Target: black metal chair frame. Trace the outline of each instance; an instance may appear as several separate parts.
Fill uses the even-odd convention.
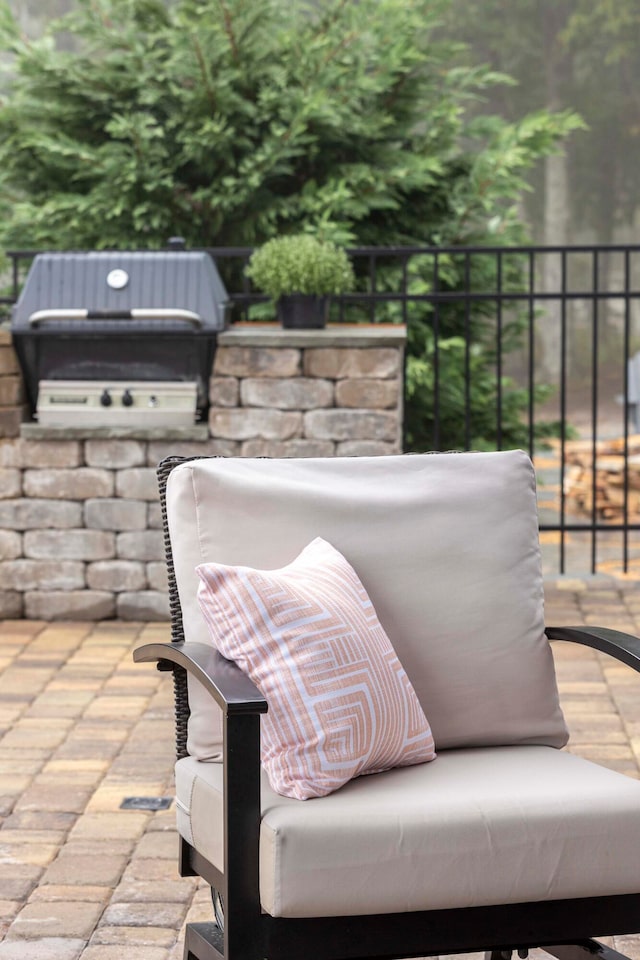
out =
[[[559,960],[584,960],[588,957],[622,960],[624,956],[590,938],[640,933],[640,893],[632,894],[392,914],[300,919],[274,918],[261,911],[259,887],[260,778],[260,715],[267,711],[267,703],[248,677],[208,645],[185,641],[166,517],[165,486],[172,468],[193,458],[172,457],[163,461],[158,468],[168,570],[171,617],[171,644],[150,643],[135,650],[135,662],[157,661],[157,669],[173,672],[175,692],[177,759],[186,756],[188,711],[187,673],[200,681],[222,710],[224,721],[224,875],[181,837],[178,867],[182,876],[201,876],[224,901],[224,930],[216,922],[187,924],[184,960],[355,960],[359,958],[401,958],[484,951],[488,960],[507,960],[515,949],[524,957],[528,949],[540,947]],[[640,672],[640,639],[618,631],[596,627],[546,628],[548,639],[581,643],[611,655]]]

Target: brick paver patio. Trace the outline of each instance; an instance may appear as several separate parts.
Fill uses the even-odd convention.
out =
[[[6,621],[0,627],[0,960],[182,960],[181,933],[186,919],[211,919],[209,889],[198,881],[177,878],[174,809],[163,812],[119,809],[124,797],[172,797],[173,748],[172,684],[166,675],[157,673],[151,665],[133,665],[131,649],[140,642],[169,638],[165,624]],[[563,706],[572,732],[570,749],[633,777],[640,777],[640,679],[632,670],[571,643],[554,645]],[[631,632],[640,631],[640,589],[609,582],[564,581],[547,584],[547,619],[548,624],[600,623]],[[614,946],[640,960],[640,938],[618,938]]]

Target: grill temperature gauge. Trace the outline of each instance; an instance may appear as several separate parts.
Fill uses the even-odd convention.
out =
[[[129,276],[126,270],[121,269],[114,269],[109,272],[106,279],[107,285],[114,290],[120,290],[126,287],[129,281]]]

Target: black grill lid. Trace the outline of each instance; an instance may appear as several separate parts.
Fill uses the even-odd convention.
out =
[[[40,380],[195,381],[198,386],[198,408],[204,415],[208,401],[208,381],[211,373],[218,332],[225,329],[230,303],[214,262],[206,252],[179,251],[44,253],[36,256],[14,309],[12,324],[13,341],[24,376],[31,412],[35,412]]]
[[[46,325],[48,330],[83,331],[114,333],[132,324],[136,329],[163,330],[198,328],[211,332],[224,329],[229,305],[228,296],[212,258],[204,252],[161,251],[157,252],[98,252],[77,253],[44,253],[36,256],[13,314],[12,330],[24,333]]]

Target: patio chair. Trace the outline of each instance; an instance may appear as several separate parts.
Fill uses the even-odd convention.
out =
[[[623,956],[590,938],[640,932],[640,782],[563,751],[567,733],[559,703],[548,638],[588,644],[639,670],[640,641],[604,627],[543,628],[543,597],[533,468],[525,453],[510,452],[302,460],[171,458],[159,466],[169,571],[173,642],[146,644],[135,651],[135,661],[157,661],[159,669],[174,672],[177,725],[176,799],[182,876],[201,876],[213,889],[212,921],[187,925],[185,960],[340,960],[413,957],[482,951],[495,960],[539,946],[561,960]],[[322,727],[318,744],[302,743],[304,776],[290,762],[290,782],[318,792],[300,800],[274,777],[273,731],[299,721],[304,738],[309,724]],[[387,643],[382,655],[394,693],[382,704],[367,686],[381,664],[359,673],[358,654],[350,655],[351,633]],[[245,642],[266,632],[285,659],[274,676],[265,665],[269,704],[252,679],[257,667]],[[398,761],[359,766],[375,735],[384,738],[406,720]],[[291,624],[306,626],[291,648],[279,644]],[[317,696],[317,685],[336,680],[338,695]],[[349,594],[334,611],[322,590]],[[239,643],[237,663],[218,652]],[[312,649],[311,673],[296,658]],[[429,726],[438,756],[428,761]],[[324,729],[347,704],[326,740]],[[236,617],[248,618],[246,636]]]

